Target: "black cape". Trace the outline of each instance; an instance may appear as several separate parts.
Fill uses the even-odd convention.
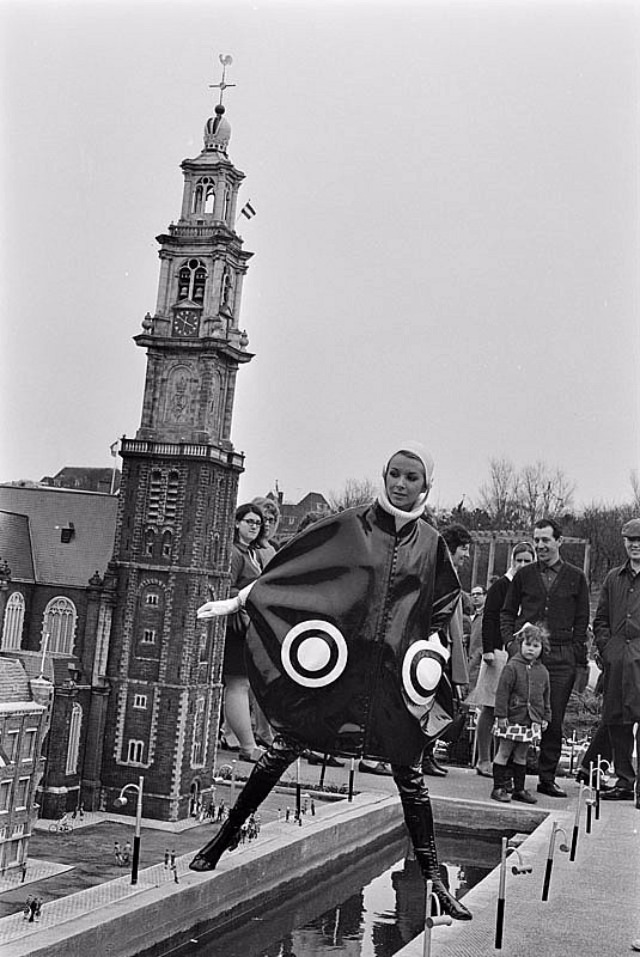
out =
[[[251,590],[246,607],[251,620],[246,642],[247,669],[255,695],[274,729],[314,750],[356,757],[362,756],[409,765],[418,760],[429,738],[438,737],[452,718],[451,686],[441,667],[449,656],[431,636],[436,631],[443,645],[447,646],[446,628],[461,588],[442,537],[422,519],[413,520],[396,532],[395,519],[376,504],[347,510],[319,522],[284,546],[274,557]]]

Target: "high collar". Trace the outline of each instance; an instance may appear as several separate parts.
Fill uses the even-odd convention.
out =
[[[395,519],[396,531],[398,531],[407,524],[421,517],[424,512],[428,492],[422,493],[418,500],[418,504],[415,509],[410,512],[398,509],[389,500],[385,489],[381,489],[377,498],[377,502],[384,511]]]

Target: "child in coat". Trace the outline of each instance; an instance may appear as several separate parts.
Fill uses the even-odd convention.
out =
[[[530,745],[538,743],[542,732],[547,726],[551,718],[549,673],[540,660],[543,649],[548,651],[549,643],[545,628],[526,623],[514,637],[519,643],[519,649],[506,664],[499,679],[495,702],[495,718],[493,733],[497,740],[497,751],[493,763],[494,786],[491,795],[492,799],[502,802],[514,800],[533,805],[538,801],[525,787],[527,753]],[[513,795],[505,789],[506,765],[513,755]]]

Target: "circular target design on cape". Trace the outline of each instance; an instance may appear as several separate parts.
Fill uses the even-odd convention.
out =
[[[296,683],[305,687],[316,688],[328,685],[335,681],[345,669],[348,655],[346,641],[338,628],[328,622],[320,620],[306,620],[292,627],[285,636],[281,648],[281,658],[284,671]]]
[[[412,644],[405,654],[402,666],[402,678],[404,690],[411,701],[418,705],[426,705],[433,697],[443,673],[443,658],[434,651],[433,644],[426,640],[418,640]]]

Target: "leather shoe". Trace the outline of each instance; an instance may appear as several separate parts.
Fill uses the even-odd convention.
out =
[[[392,774],[390,766],[384,762],[371,762],[363,760],[360,760],[358,766],[359,773],[368,773],[376,775],[390,775]]]
[[[634,800],[634,793],[633,789],[626,788],[617,786],[601,794],[601,800]]]
[[[560,788],[554,781],[539,781],[537,788],[537,792],[551,797],[563,798],[567,798],[567,793]]]
[[[322,765],[324,762],[327,767],[344,767],[344,762],[340,761],[332,755],[328,754],[324,756],[318,753],[312,751],[308,751],[305,756],[309,764],[314,765]]]
[[[444,777],[449,772],[437,764],[431,757],[423,758],[422,765],[422,773],[429,776]]]

